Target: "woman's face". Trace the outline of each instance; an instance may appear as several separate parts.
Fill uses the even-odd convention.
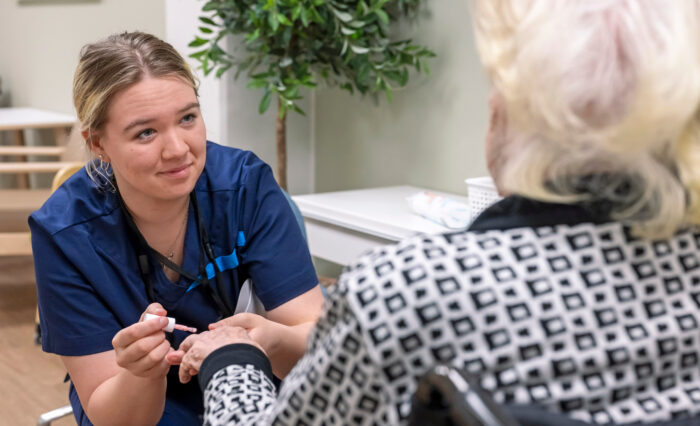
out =
[[[120,191],[125,200],[130,203],[170,201],[186,197],[193,188],[204,167],[206,151],[206,132],[195,91],[190,85],[176,77],[153,77],[149,76],[115,95],[108,108],[106,123],[93,139],[91,149],[95,155],[102,155],[103,161],[110,162]]]

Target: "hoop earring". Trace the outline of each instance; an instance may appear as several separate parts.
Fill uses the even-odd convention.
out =
[[[108,175],[110,174],[110,168],[109,170],[110,165],[109,162],[105,162],[103,159],[103,155],[99,153],[98,158],[98,162],[99,162],[98,166],[99,170]]]
[[[113,193],[116,192],[116,187],[112,181],[113,177],[113,172],[111,166],[109,162],[103,160],[103,155],[98,153],[97,158],[97,164],[93,163],[93,169],[101,182],[98,183],[98,187]]]

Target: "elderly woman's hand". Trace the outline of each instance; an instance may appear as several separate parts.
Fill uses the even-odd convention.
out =
[[[264,352],[263,348],[249,336],[245,329],[240,327],[222,326],[210,331],[202,332],[204,333],[189,336],[182,342],[178,350],[171,353],[168,357],[168,361],[172,364],[180,364],[179,374],[179,378],[182,383],[186,383],[190,381],[192,377],[198,373],[204,360],[214,351],[219,348],[230,344],[239,343],[249,344],[256,347]]]
[[[274,357],[279,348],[277,347],[278,343],[282,341],[284,333],[289,333],[288,327],[273,321],[269,320],[262,316],[251,313],[241,313],[225,318],[208,326],[211,331],[221,327],[241,327],[246,330],[250,337],[261,346],[265,353],[270,357]]]

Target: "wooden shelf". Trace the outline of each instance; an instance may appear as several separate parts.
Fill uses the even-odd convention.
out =
[[[15,189],[4,189],[0,191],[0,206],[2,211],[23,212],[31,212],[39,208],[47,200],[51,193],[50,189],[33,189],[29,190]]]
[[[0,155],[8,155],[12,156],[19,155],[51,156],[60,156],[64,154],[66,150],[65,147],[49,146],[33,146],[29,147],[21,146],[0,146]]]
[[[13,232],[11,233],[0,233],[0,256],[17,256],[30,255],[32,254],[31,245],[31,236],[29,232]]]
[[[47,172],[55,173],[56,172],[65,166],[73,164],[73,162],[50,162],[32,162],[28,163],[22,162],[6,162],[0,163],[0,174],[36,173]]]

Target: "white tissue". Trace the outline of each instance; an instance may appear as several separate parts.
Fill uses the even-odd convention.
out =
[[[465,228],[469,225],[470,221],[469,207],[467,205],[445,196],[423,191],[410,196],[406,199],[410,204],[412,211],[434,222],[451,229],[461,229]]]

